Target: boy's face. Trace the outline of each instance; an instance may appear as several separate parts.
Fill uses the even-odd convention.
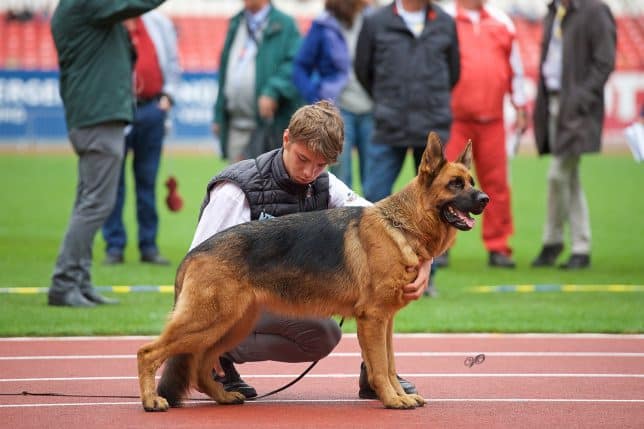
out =
[[[288,129],[285,129],[283,137],[283,160],[287,171],[290,177],[294,182],[304,185],[313,182],[325,169],[328,165],[327,160],[321,155],[309,149],[304,142],[290,141]]]

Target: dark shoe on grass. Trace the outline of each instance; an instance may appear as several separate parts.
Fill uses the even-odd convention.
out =
[[[572,254],[567,262],[558,266],[561,269],[584,269],[590,267],[590,256],[587,254]]]
[[[543,246],[540,253],[537,257],[532,263],[532,267],[549,267],[554,266],[557,259],[560,254],[563,250],[563,243],[557,243],[555,244],[547,244]]]
[[[82,295],[89,301],[95,304],[102,305],[111,305],[118,304],[119,300],[113,298],[109,298],[100,294],[94,289],[82,290]]]
[[[504,268],[511,268],[511,269],[516,267],[515,263],[510,256],[501,252],[493,251],[489,253],[489,266],[493,267]]]
[[[141,256],[141,262],[146,263],[157,265],[165,266],[170,265],[170,261],[162,256],[158,253],[154,253],[152,254],[146,254]]]
[[[116,265],[123,264],[124,262],[124,258],[122,253],[108,253],[110,252],[106,253],[106,257],[103,263],[105,265]]]
[[[77,307],[75,308],[84,307],[93,307],[96,305],[94,303],[84,297],[83,295],[78,289],[74,288],[66,292],[60,293],[50,291],[48,295],[48,305],[53,306],[58,306]]]

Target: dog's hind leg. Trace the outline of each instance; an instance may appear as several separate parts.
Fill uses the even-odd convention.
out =
[[[394,319],[392,315],[387,322],[387,348],[388,370],[388,376],[391,384],[398,395],[414,401],[417,406],[422,406],[426,403],[422,396],[415,394],[407,394],[402,387],[398,378],[395,362],[395,357],[393,345]]]
[[[143,346],[138,350],[137,357],[139,379],[141,398],[143,406],[146,411],[166,411],[169,407],[168,401],[164,398],[156,394],[155,387],[155,376],[156,372],[165,359],[169,356],[177,353],[172,353],[169,349],[169,344],[168,335],[162,335],[160,338]]]
[[[170,405],[166,399],[156,394],[155,387],[155,375],[157,370],[166,359],[171,356],[188,353],[202,353],[205,344],[214,344],[220,339],[210,330],[222,319],[207,307],[199,311],[189,311],[190,306],[178,306],[157,340],[143,346],[139,349],[137,355],[139,380],[142,404],[146,411],[166,411]],[[229,326],[222,326],[220,331],[220,337]]]
[[[157,389],[157,393],[168,401],[170,407],[181,407],[181,402],[183,397],[190,387],[190,377],[191,369],[194,364],[194,357],[189,354],[181,354],[179,355],[171,356],[165,363],[160,381]]]
[[[391,382],[388,374],[389,366],[387,351],[387,327],[386,320],[368,315],[363,315],[357,318],[357,333],[362,352],[364,362],[367,368],[368,378],[369,383],[376,392],[380,400],[387,408],[404,409],[415,408],[416,404],[415,401],[408,400],[405,396],[398,395]]]
[[[198,361],[198,365],[195,369],[193,376],[200,390],[208,395],[219,404],[240,404],[244,402],[245,396],[238,392],[228,392],[224,390],[223,385],[212,378],[212,370],[214,363],[219,359],[220,355],[232,349],[244,339],[251,331],[255,325],[259,316],[258,307],[252,299],[249,306],[243,311],[236,313],[241,316],[220,339],[218,342],[206,350]]]

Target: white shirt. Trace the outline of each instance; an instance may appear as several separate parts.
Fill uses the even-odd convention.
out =
[[[241,188],[232,182],[225,181],[216,185],[210,192],[210,201],[204,209],[196,229],[190,249],[192,249],[216,233],[225,229],[251,220],[250,205]],[[361,197],[329,171],[329,208],[334,208],[350,206],[369,206],[373,204]]]
[[[398,13],[405,23],[410,31],[417,37],[419,37],[423,30],[425,25],[426,17],[426,12],[423,8],[419,11],[415,11],[411,12],[405,10],[400,0],[396,0],[396,6]]]

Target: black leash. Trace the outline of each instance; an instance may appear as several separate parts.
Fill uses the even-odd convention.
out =
[[[0,393],[0,396],[36,396],[59,397],[90,398],[128,399],[140,399],[140,396],[136,395],[95,395],[75,394],[71,394],[52,392],[35,392],[23,391],[20,393]],[[309,365],[300,375],[290,382],[281,387],[259,396],[245,399],[247,401],[254,401],[271,396],[290,387],[298,382],[316,366],[319,361],[318,359]],[[193,398],[188,401],[212,401],[212,398]],[[342,327],[344,322],[344,318],[342,318],[338,325]]]
[[[319,360],[316,360],[309,365],[299,376],[287,384],[279,388],[262,395],[256,397],[250,398],[246,398],[246,401],[252,401],[257,400],[273,395],[286,389],[298,382],[300,380],[315,367]]]

